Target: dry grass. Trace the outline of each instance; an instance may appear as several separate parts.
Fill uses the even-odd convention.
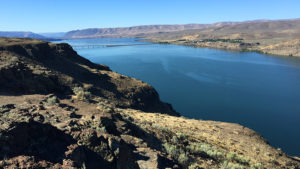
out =
[[[284,166],[288,163],[292,163],[290,159],[283,153],[267,144],[263,138],[252,130],[237,124],[220,122],[189,119],[182,117],[175,117],[161,114],[151,113],[143,113],[139,111],[127,109],[129,110],[123,110],[123,113],[132,118],[136,124],[143,126],[143,128],[152,127],[158,129],[163,129],[166,131],[173,133],[184,133],[190,142],[203,144],[203,147],[201,144],[199,151],[202,147],[204,152],[208,147],[210,152],[216,154],[216,157],[221,156],[231,162],[225,165],[231,165],[231,163],[235,163],[243,165],[250,168],[250,167],[262,165],[267,168],[280,168]],[[209,163],[209,161],[205,161],[205,163]]]

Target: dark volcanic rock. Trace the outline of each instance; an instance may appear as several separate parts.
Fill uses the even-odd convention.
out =
[[[55,44],[42,41],[26,39],[0,39],[7,43],[0,43],[0,92],[5,92],[11,94],[46,94],[55,93],[63,96],[73,94],[72,89],[77,86],[88,86],[87,89],[93,96],[109,98],[116,105],[122,107],[129,107],[146,111],[159,112],[166,113],[174,115],[178,115],[170,105],[161,102],[157,93],[153,87],[138,80],[127,77],[113,72],[106,66],[93,63],[77,54],[69,44]]]

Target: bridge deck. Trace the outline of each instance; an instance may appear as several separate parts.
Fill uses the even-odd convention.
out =
[[[72,45],[73,49],[86,49],[95,48],[99,48],[114,47],[129,46],[145,45],[150,45],[148,44],[106,44],[104,45]]]

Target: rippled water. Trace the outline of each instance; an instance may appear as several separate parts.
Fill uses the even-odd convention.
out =
[[[282,57],[270,56],[249,52],[232,52],[210,49],[204,49],[173,45],[168,45],[148,44],[150,45],[127,46],[95,48],[89,49],[76,49],[79,54],[92,61],[110,66],[112,70],[130,76],[135,77],[153,85],[159,93],[162,100],[171,103],[175,109],[184,116],[194,118],[238,123],[253,129],[263,135],[273,146],[281,148],[290,154],[300,156],[300,59],[291,57]],[[134,39],[83,39],[66,41],[72,45],[119,44],[141,44]]]

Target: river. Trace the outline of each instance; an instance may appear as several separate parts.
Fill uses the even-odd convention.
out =
[[[70,40],[62,41],[73,45],[78,54],[94,62],[107,65],[114,71],[136,78],[153,85],[158,92],[162,100],[172,104],[174,108],[184,116],[199,119],[230,122],[237,123],[253,129],[265,137],[274,147],[279,148],[291,155],[300,155],[300,58],[288,57],[271,56],[250,52],[233,52],[211,49],[197,48],[175,45],[165,45],[153,44],[145,42],[138,42],[137,39],[125,39],[127,38],[113,39],[105,38],[103,39],[90,39]]]

